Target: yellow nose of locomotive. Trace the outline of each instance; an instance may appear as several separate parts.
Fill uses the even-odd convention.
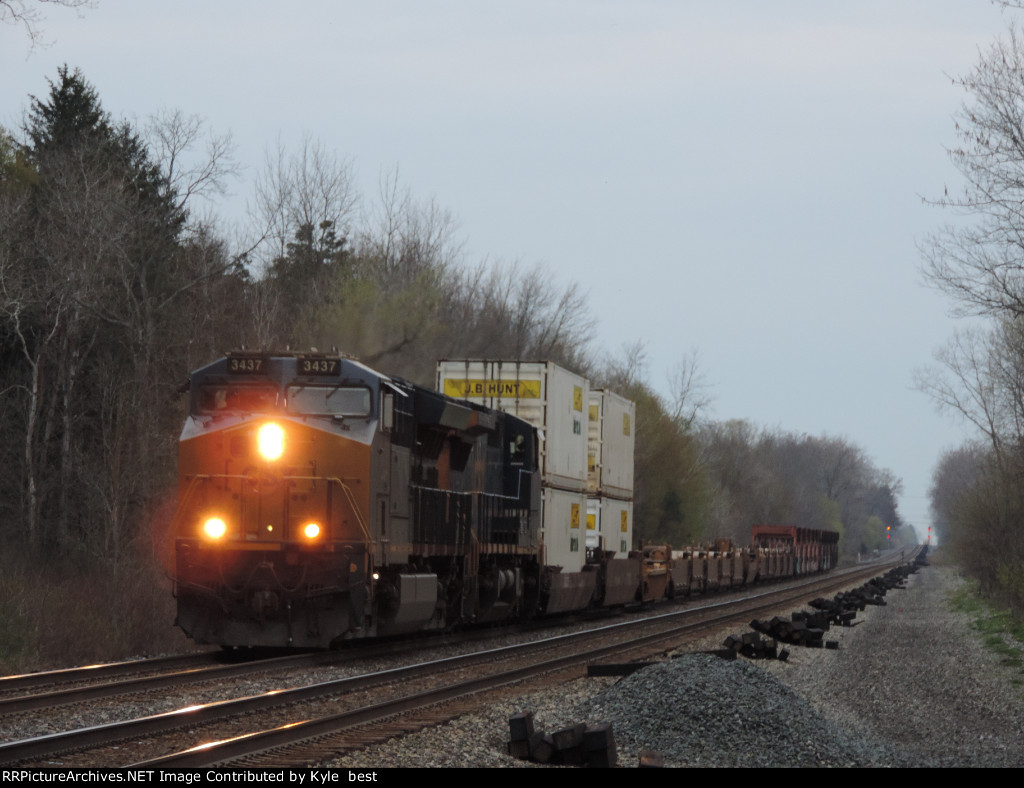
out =
[[[337,537],[351,519],[342,509],[343,497],[332,479],[355,475],[357,469],[334,466],[352,452],[339,450],[342,440],[325,436],[309,426],[279,419],[257,420],[198,437],[182,447],[180,465],[193,489],[186,488],[182,498],[192,498],[187,535],[196,536],[206,545],[220,549],[246,542],[254,550],[258,543],[274,550],[281,544],[318,547]],[[297,453],[304,462],[296,464]]]

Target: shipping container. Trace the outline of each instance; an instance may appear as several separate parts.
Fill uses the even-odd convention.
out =
[[[542,529],[541,534],[545,551],[545,564],[562,567],[562,573],[580,572],[586,562],[586,524],[587,502],[585,494],[580,492],[567,491],[545,486],[542,490]]]
[[[538,429],[541,482],[543,486],[572,491],[585,491],[587,484],[587,405],[589,398],[589,383],[587,379],[549,362],[488,361],[484,360],[441,360],[437,368],[437,388],[446,395],[479,403],[491,408],[511,413],[527,421]]]
[[[625,559],[633,548],[633,502],[611,498],[592,497],[587,498],[587,533],[586,546],[592,550],[598,548],[615,553],[614,559]]]
[[[635,403],[611,391],[599,389],[590,390],[588,413],[588,492],[593,495],[608,496],[629,500],[633,498],[634,476],[635,421]]]

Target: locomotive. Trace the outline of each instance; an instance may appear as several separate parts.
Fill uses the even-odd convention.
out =
[[[463,621],[497,621],[537,610],[540,605],[539,487],[533,483],[537,465],[535,429],[517,417],[446,397],[426,388],[376,372],[356,361],[336,354],[236,352],[190,374],[189,413],[179,441],[179,504],[175,519],[175,586],[178,625],[197,642],[234,646],[326,647],[340,638],[385,635],[444,628]]]
[[[438,391],[382,374],[340,353],[237,351],[191,373],[188,386],[189,412],[180,437],[178,506],[174,522],[174,583],[178,625],[196,642],[232,647],[329,647],[344,639],[402,634],[652,600],[832,566],[837,535],[792,528],[769,532],[770,541],[748,548],[680,552],[661,545],[632,550],[632,403],[587,389],[587,382],[550,364],[439,363]],[[588,491],[586,404],[592,433],[602,402],[618,403],[607,422],[618,430],[604,456],[590,444],[591,485]],[[771,556],[797,552],[799,542],[804,554],[816,556],[800,565]],[[579,443],[582,460],[565,460]],[[481,369],[494,380],[470,379]],[[540,427],[529,408],[543,414]],[[600,468],[625,470],[601,476]],[[527,372],[543,374],[526,382]]]

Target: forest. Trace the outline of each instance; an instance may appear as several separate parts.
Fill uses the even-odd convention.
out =
[[[186,412],[181,391],[190,371],[235,348],[335,348],[376,368],[430,386],[437,358],[476,357],[555,361],[637,402],[635,521],[637,539],[683,546],[723,536],[746,542],[752,523],[788,523],[839,531],[844,558],[915,537],[896,511],[900,480],[846,438],[795,434],[742,421],[715,422],[696,350],[684,356],[664,384],[652,384],[640,337],[626,337],[618,354],[597,347],[586,293],[578,283],[564,283],[544,265],[466,260],[456,216],[433,199],[418,199],[394,172],[382,176],[375,196],[355,192],[352,159],[309,137],[293,149],[269,148],[241,221],[225,216],[222,197],[243,170],[227,134],[216,134],[198,117],[172,110],[138,124],[110,116],[86,75],[66,65],[51,77],[47,95],[30,98],[22,126],[0,130],[0,424],[3,436],[0,490],[0,664],[9,669],[179,649],[164,557],[176,483],[176,443]]]

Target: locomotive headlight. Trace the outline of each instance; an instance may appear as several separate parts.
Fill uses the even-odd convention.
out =
[[[319,524],[315,522],[310,522],[303,526],[302,530],[305,537],[310,540],[316,539],[321,534],[321,528]]]
[[[262,425],[259,429],[257,435],[257,443],[259,454],[269,461],[273,461],[279,459],[282,455],[284,451],[284,443],[285,437],[283,428],[278,424],[272,422]]]
[[[219,540],[224,536],[227,530],[226,523],[221,519],[217,517],[211,517],[204,522],[202,526],[203,533],[209,538],[213,540]]]

